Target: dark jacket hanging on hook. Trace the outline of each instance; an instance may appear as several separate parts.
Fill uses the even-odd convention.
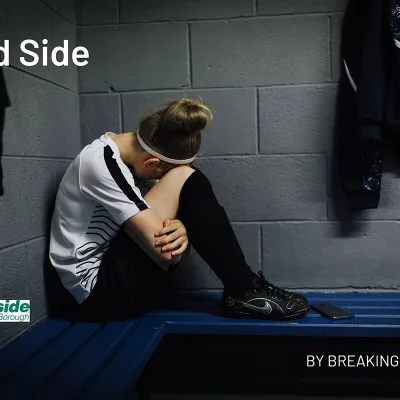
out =
[[[400,0],[350,0],[345,16],[342,29],[341,70],[338,100],[338,125],[337,136],[339,173],[351,210],[377,208],[379,203],[382,171],[382,144],[385,136],[400,132]]]
[[[5,109],[10,106],[10,102],[6,88],[5,82],[2,69],[0,66],[0,196],[2,196],[4,192],[3,183],[3,171],[2,166],[1,159],[3,152],[3,133],[5,114]]]

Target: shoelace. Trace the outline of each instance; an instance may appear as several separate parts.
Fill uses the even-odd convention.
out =
[[[289,298],[289,293],[283,289],[281,289],[277,287],[265,279],[265,277],[262,272],[263,271],[258,271],[258,276],[257,280],[254,284],[254,289],[257,293],[262,290],[266,291],[268,295],[271,295],[276,298],[280,300]]]

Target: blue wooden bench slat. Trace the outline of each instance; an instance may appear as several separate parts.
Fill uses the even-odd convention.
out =
[[[313,302],[317,302],[321,301],[326,302],[340,300],[358,301],[363,300],[367,300],[386,301],[390,302],[395,301],[400,301],[400,292],[344,292],[303,292],[300,290],[298,292],[303,294],[307,299]],[[183,301],[205,303],[203,302],[217,302],[221,299],[222,293],[219,291],[201,291],[197,292],[183,292],[163,303],[169,307],[174,304],[181,304]]]
[[[304,293],[310,304],[323,303],[333,303],[340,307],[348,306],[355,305],[353,306],[390,307],[388,306],[400,307],[400,293],[308,293]],[[205,292],[201,293],[185,293],[180,297],[169,299],[155,312],[159,313],[163,312],[168,313],[180,310],[192,312],[195,310],[200,310],[208,312],[214,308],[220,309],[221,292]]]
[[[380,310],[380,311],[368,309],[362,309],[358,310],[351,307],[343,307],[343,308],[354,314],[357,320],[357,322],[362,324],[366,318],[371,319],[375,319],[378,324],[380,319],[394,319],[392,320],[400,319],[400,310]],[[213,315],[209,313],[199,312],[188,313],[172,312],[168,314],[160,313],[159,315],[158,313],[146,314],[147,317],[161,319],[166,321],[183,320],[196,320],[207,319],[209,315]],[[318,313],[312,310],[310,310],[307,314],[302,320],[305,320],[311,318],[325,318]],[[397,322],[400,324],[400,321]]]
[[[82,399],[118,399],[123,397],[134,385],[137,379],[153,353],[161,341],[165,332],[165,328],[164,324],[154,326],[151,320],[148,321],[144,318],[137,321],[139,326],[125,342],[103,371],[100,374],[90,387],[88,391],[83,394]]]
[[[187,321],[200,322],[231,325],[233,327],[237,325],[244,325],[256,323],[261,326],[296,324],[301,324],[305,325],[314,324],[320,324],[324,325],[328,324],[343,325],[354,324],[352,325],[385,326],[396,326],[400,327],[400,322],[397,316],[384,316],[386,317],[374,316],[356,315],[356,318],[352,319],[334,321],[316,314],[309,314],[303,318],[284,321],[274,321],[251,319],[238,319],[226,318],[222,316],[203,313],[190,315],[190,319],[185,315],[176,314],[167,319],[166,322],[171,323],[175,322],[179,323]],[[161,317],[154,316],[154,320],[166,320]]]
[[[365,308],[361,308],[350,306],[342,306],[342,308],[348,311],[353,313],[358,318],[372,317],[379,318],[383,318],[387,317],[394,318],[400,318],[400,309],[381,308],[377,309],[367,307]],[[307,317],[320,317],[320,314],[312,310],[310,310],[307,315]]]
[[[0,382],[4,377],[12,372],[21,364],[37,352],[54,338],[70,326],[69,322],[54,320],[46,320],[26,332],[1,351],[0,352]]]
[[[370,299],[367,298],[363,299],[337,299],[328,298],[324,299],[315,299],[317,300],[308,299],[309,304],[326,303],[331,303],[335,304],[340,307],[341,306],[359,305],[368,306],[375,306],[377,305],[381,307],[392,306],[400,306],[400,299]]]
[[[335,337],[400,337],[400,325],[386,325],[362,324],[337,324],[338,321],[326,322],[321,323],[300,323],[290,322],[271,324],[263,324],[259,322],[250,322],[233,325],[225,322],[183,321],[166,322],[166,333],[173,334],[193,334],[204,335],[208,334],[239,335],[289,336],[312,336]]]
[[[385,316],[389,316],[394,318],[400,316],[400,307],[396,306],[379,307],[373,306],[343,305],[335,304],[344,309],[351,312],[360,317],[364,317],[365,315],[378,316],[376,317]],[[166,320],[174,319],[176,317],[189,319],[201,315],[205,316],[212,315],[218,315],[222,316],[221,309],[199,309],[191,311],[181,310],[172,310],[168,311],[160,310],[149,312],[143,315],[150,317],[162,318]],[[319,314],[314,311],[311,308],[305,317],[313,317]]]
[[[25,399],[41,386],[48,377],[66,360],[73,354],[80,345],[84,342],[96,331],[100,328],[100,324],[86,323],[79,323],[70,328],[63,334],[15,371],[0,387],[0,392],[3,398],[16,400],[21,399]]]
[[[47,385],[38,392],[35,398],[39,400],[50,399],[72,399],[76,394],[81,392],[85,384],[93,375],[102,364],[123,341],[129,333],[134,329],[135,325],[134,321],[124,321],[122,322],[114,322],[107,325],[94,337],[82,351],[67,364],[65,368],[58,372],[58,375]]]
[[[400,301],[400,292],[337,292],[333,293],[325,292],[302,292],[310,301],[322,301],[327,302],[331,300],[333,301],[338,300],[346,300],[353,301],[366,300],[389,301]]]
[[[396,306],[379,307],[375,306],[365,306],[343,305],[340,307],[360,316],[368,315],[380,317],[381,316],[387,316],[400,317],[400,307]],[[185,317],[189,319],[193,316],[203,315],[206,316],[212,314],[212,310],[199,310],[195,311],[177,310],[158,310],[156,311],[150,311],[145,314],[146,316],[163,318],[167,320],[176,317]],[[308,317],[321,316],[313,310],[310,310],[307,314]]]
[[[369,305],[371,306],[361,305],[357,304],[357,305],[352,304],[348,306],[342,306],[347,308],[351,307],[352,309],[359,310],[367,309],[371,310],[375,310],[375,312],[378,312],[380,310],[385,310],[383,311],[390,310],[397,310],[400,314],[400,306],[392,305]]]

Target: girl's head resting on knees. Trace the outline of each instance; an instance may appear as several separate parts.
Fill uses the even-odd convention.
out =
[[[212,113],[208,107],[198,100],[186,98],[182,98],[178,100],[172,101],[150,114],[141,120],[138,129],[134,132],[133,139],[133,144],[139,155],[140,162],[134,164],[135,174],[139,179],[159,179],[167,172],[171,169],[181,165],[190,165],[193,159],[199,151],[201,144],[201,132],[212,122]]]

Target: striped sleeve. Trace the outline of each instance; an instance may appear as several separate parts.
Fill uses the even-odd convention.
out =
[[[80,173],[80,187],[83,193],[106,208],[116,221],[120,225],[128,219],[143,210],[150,208],[144,199],[131,174],[126,173],[120,160],[113,158],[113,151],[109,146],[105,146],[103,154],[101,158],[89,159],[88,158],[81,160]]]

